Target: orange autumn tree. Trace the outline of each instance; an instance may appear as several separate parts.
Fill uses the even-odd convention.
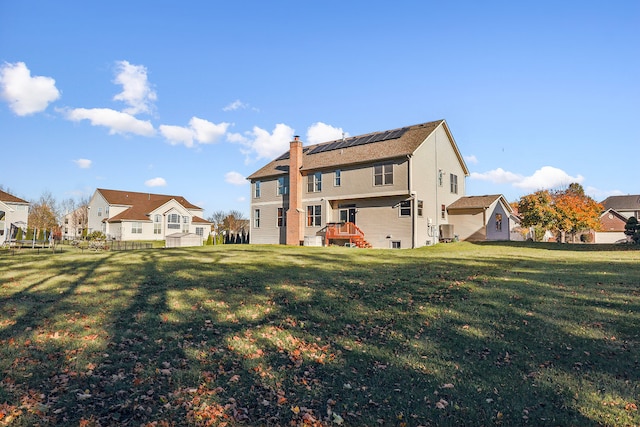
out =
[[[598,230],[600,226],[599,218],[603,210],[603,206],[585,194],[582,186],[577,183],[571,183],[567,189],[555,191],[553,196],[556,215],[556,230],[562,234],[562,241],[564,241],[564,233],[570,233],[574,239],[576,233],[588,230]]]
[[[541,190],[521,198],[518,204],[518,208],[524,226],[532,226],[553,231],[560,235],[560,240],[564,243],[566,232],[575,237],[575,234],[582,231],[599,229],[599,217],[603,209],[602,205],[585,194],[582,186],[577,183],[572,183],[566,189],[553,191]]]

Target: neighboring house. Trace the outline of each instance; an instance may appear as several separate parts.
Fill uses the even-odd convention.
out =
[[[594,237],[594,243],[615,243],[621,241],[625,241],[629,240],[624,233],[626,224],[628,218],[613,209],[608,209],[600,215],[600,230],[593,233]]]
[[[640,220],[640,195],[627,195],[625,196],[611,196],[601,202],[605,210],[600,217],[600,230],[593,233],[595,243],[614,243],[622,241],[628,241],[629,237],[624,234],[625,227],[627,220],[631,217],[635,217]]]
[[[640,220],[640,195],[627,195],[625,196],[610,196],[601,202],[605,210],[605,211],[611,209],[622,215],[626,218],[635,217]]]
[[[182,196],[165,195],[102,189],[97,189],[89,202],[88,213],[88,233],[95,231],[102,231],[109,239],[126,240],[164,240],[169,235],[176,233],[195,233],[202,239],[206,238],[209,234],[211,223],[202,218],[203,209],[190,203]]]
[[[15,238],[15,233],[12,237],[12,232],[16,233],[18,228],[26,230],[28,221],[29,207],[29,202],[27,201],[0,190],[0,244],[11,241],[11,239]]]
[[[304,147],[297,136],[290,144],[290,150],[249,176],[251,184],[251,209],[250,242],[265,244],[315,245],[344,244],[380,248],[414,248],[436,243],[439,239],[439,224],[449,224],[446,207],[465,194],[465,179],[469,172],[446,122],[441,120],[432,122],[342,139]]]
[[[520,230],[520,221],[503,195],[486,195],[482,196],[469,196],[460,198],[446,208],[449,216],[449,222],[453,227],[453,231],[460,240],[477,241],[492,241],[523,240],[523,236]]]
[[[65,239],[77,239],[83,237],[83,230],[85,230],[87,226],[87,220],[88,210],[86,206],[83,206],[71,212],[66,214],[63,219],[62,236]]]

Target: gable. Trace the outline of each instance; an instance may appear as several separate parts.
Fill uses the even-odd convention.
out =
[[[1,190],[0,191],[0,202],[10,203],[15,204],[15,203],[20,204],[29,204],[29,202],[20,198],[19,198]]]

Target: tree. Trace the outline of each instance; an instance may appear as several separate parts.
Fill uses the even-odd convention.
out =
[[[541,190],[532,194],[521,197],[518,203],[518,211],[524,227],[534,227],[534,235],[537,239],[540,232],[552,228],[554,213],[552,207],[552,196],[548,190]]]
[[[640,223],[637,218],[632,216],[628,219],[626,224],[624,233],[632,239],[634,243],[639,244],[640,242]]]
[[[41,195],[38,201],[32,202],[29,210],[28,223],[30,227],[40,230],[44,229],[49,230],[58,229],[58,211],[55,199],[51,193],[46,192]]]
[[[542,190],[527,196],[523,196],[518,204],[518,208],[524,226],[532,226],[554,231],[560,235],[560,240],[564,243],[566,232],[574,236],[578,232],[592,229],[599,230],[599,216],[603,209],[602,205],[596,202],[584,193],[583,187],[577,183],[573,183],[565,189],[552,191]]]
[[[212,223],[211,229],[215,237],[215,244],[220,243],[220,237],[222,232],[224,219],[226,217],[226,213],[223,211],[217,211],[207,218],[208,221]]]
[[[225,218],[223,222],[225,229],[231,233],[235,234],[239,233],[248,226],[249,222],[244,216],[242,212],[236,210],[232,210]]]

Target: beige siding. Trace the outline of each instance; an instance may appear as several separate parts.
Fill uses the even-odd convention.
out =
[[[280,244],[284,243],[282,234],[284,231],[284,227],[277,227],[277,211],[278,207],[282,207],[282,203],[273,202],[268,203],[255,203],[252,205],[250,230],[250,242],[254,244]],[[255,226],[255,210],[260,209],[260,225],[257,229]]]
[[[454,215],[450,215],[450,223],[454,225],[454,234],[458,236],[460,240],[477,241],[482,241],[486,240],[485,213],[481,210],[471,210],[467,211],[461,210]]]
[[[418,217],[416,211],[416,246],[421,246],[427,244],[427,242],[436,243],[439,225],[450,223],[446,213],[445,218],[441,218],[441,205],[449,205],[465,194],[465,172],[460,163],[447,134],[441,126],[434,131],[416,151],[411,161],[412,189],[415,193],[415,200],[422,200],[424,204],[423,218]],[[458,176],[458,193],[451,193],[450,174]],[[439,179],[439,171],[443,171],[442,185]]]
[[[393,163],[393,185],[374,185],[374,164],[370,164],[341,169],[341,186],[337,187],[334,184],[335,170],[322,171],[322,192],[308,192],[307,181],[307,176],[304,177],[303,196],[304,199],[315,198],[335,199],[375,197],[391,194],[403,193],[408,194],[408,163],[406,159],[397,159],[392,161],[375,163],[377,164],[388,163]]]

